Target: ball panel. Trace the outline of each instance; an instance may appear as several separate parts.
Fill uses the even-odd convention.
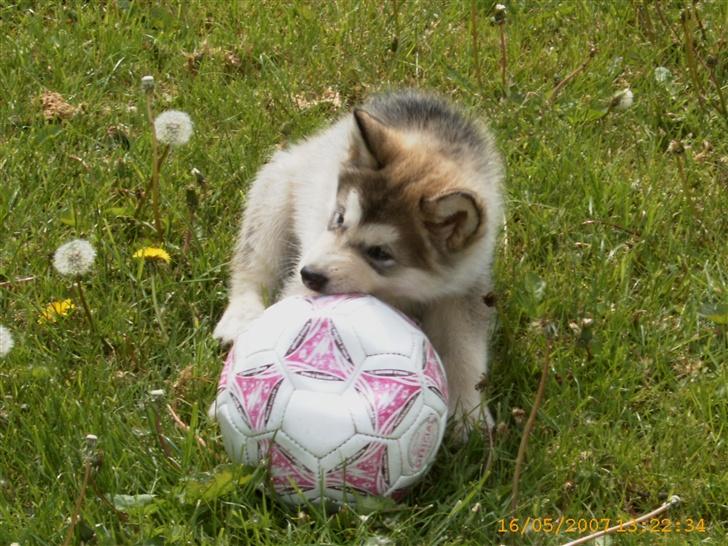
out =
[[[435,351],[431,343],[427,339],[423,339],[422,352],[423,373],[425,377],[426,387],[431,391],[442,399],[447,407],[448,401],[448,391],[445,371],[441,360]]]
[[[342,392],[356,367],[355,360],[334,321],[329,317],[313,317],[305,322],[291,344],[284,349],[279,345],[278,349],[282,357],[281,361],[292,381],[298,388],[329,392]],[[349,346],[353,345],[350,341]]]
[[[369,416],[372,426],[372,433],[379,436],[398,437],[416,417],[422,406],[422,386],[417,374],[401,370],[396,369],[368,370],[364,371],[357,377],[354,388],[366,403]]]
[[[230,384],[228,391],[232,397],[241,419],[253,435],[270,431],[269,423],[274,412],[278,395],[281,394],[282,398],[286,397],[286,379],[276,362],[266,358],[262,360],[263,364],[240,371],[235,367],[232,376],[229,380]],[[251,358],[246,363],[250,363]]]
[[[363,495],[382,495],[390,488],[390,478],[389,451],[391,442],[376,439],[362,435],[356,435],[330,455],[321,461],[323,484],[327,494],[333,496],[339,500],[343,500],[346,492]],[[333,492],[340,492],[335,496]]]
[[[355,427],[349,410],[350,406],[350,399],[356,393],[350,393],[343,395],[297,390],[292,395],[287,405],[282,424],[282,430],[295,442],[306,449],[316,457],[323,457],[345,443],[355,432]]]
[[[294,297],[282,300],[267,308],[262,315],[252,322],[249,326],[238,338],[235,343],[237,350],[243,357],[261,350],[272,350],[280,340],[295,336],[295,325],[304,323],[311,313],[311,304],[303,298]]]
[[[446,417],[438,414],[430,408],[424,408],[414,425],[399,439],[402,458],[403,474],[407,476],[419,475],[425,472],[433,462],[444,433],[446,422]]]
[[[279,494],[296,496],[302,492],[315,492],[319,490],[318,467],[318,460],[283,433],[279,432],[272,438],[259,441],[259,454],[268,458],[272,485]]]

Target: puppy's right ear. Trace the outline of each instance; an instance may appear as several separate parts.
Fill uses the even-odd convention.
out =
[[[363,109],[355,109],[353,115],[355,123],[350,148],[350,161],[357,166],[375,169],[381,168],[392,160],[399,150],[396,133],[383,122]]]

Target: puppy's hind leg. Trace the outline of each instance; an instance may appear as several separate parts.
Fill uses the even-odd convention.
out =
[[[228,306],[213,332],[214,337],[225,343],[232,343],[245,329],[250,322],[264,311],[263,293],[272,294],[276,289],[292,249],[291,229],[292,219],[288,176],[274,158],[260,172],[248,193],[246,209],[230,266],[230,294]]]
[[[479,386],[487,371],[488,355],[488,343],[494,312],[483,303],[479,294],[475,293],[469,296],[454,297],[441,300],[427,309],[423,318],[423,328],[442,358],[446,370],[450,395],[450,415],[455,416],[461,433],[465,433],[471,426],[481,423],[490,429],[494,428],[494,422],[486,405],[482,404]]]

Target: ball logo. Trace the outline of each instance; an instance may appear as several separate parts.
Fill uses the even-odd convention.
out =
[[[438,438],[439,428],[438,418],[434,415],[430,415],[420,424],[414,433],[409,447],[408,454],[409,464],[414,471],[419,471],[426,462],[430,460],[432,451],[436,447]]]

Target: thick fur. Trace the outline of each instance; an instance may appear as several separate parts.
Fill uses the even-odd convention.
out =
[[[379,95],[312,138],[276,153],[258,174],[248,194],[245,214],[231,265],[230,302],[213,335],[224,342],[232,342],[264,308],[262,293],[289,295],[312,293],[311,288],[323,293],[363,292],[375,295],[418,319],[445,362],[451,394],[451,412],[465,418],[486,416],[488,411],[480,411],[480,394],[476,387],[487,370],[488,346],[492,310],[483,303],[483,296],[491,291],[491,275],[496,239],[503,217],[501,189],[503,165],[489,132],[440,98],[413,91]]]

